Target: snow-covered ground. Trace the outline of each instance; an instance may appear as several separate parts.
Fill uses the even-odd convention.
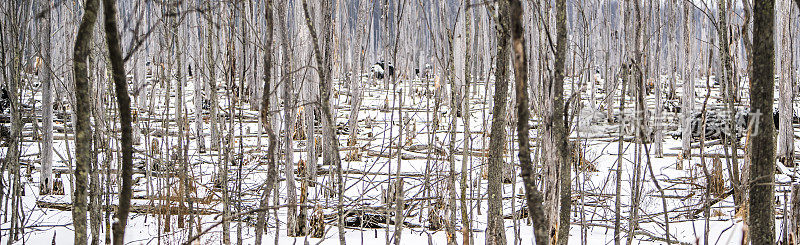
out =
[[[451,169],[449,161],[450,126],[455,126],[455,172],[468,174],[467,200],[474,242],[479,245],[485,242],[486,214],[486,190],[484,146],[488,143],[494,85],[478,82],[472,89],[470,107],[471,156],[466,169],[462,169],[464,142],[462,117],[451,123],[449,99],[443,99],[439,128],[432,130],[434,100],[423,95],[432,93],[434,86],[432,81],[402,81],[397,89],[383,90],[383,82],[371,83],[366,78],[363,82],[364,99],[359,117],[358,145],[361,149],[361,161],[343,161],[346,176],[344,205],[346,210],[377,209],[385,206],[380,197],[398,170],[403,174],[407,225],[401,237],[404,244],[447,244],[446,231],[426,229],[428,212],[434,203],[447,201],[450,193],[446,178]],[[233,132],[234,143],[220,151],[199,152],[196,141],[194,83],[188,82],[184,90],[186,114],[190,122],[187,133],[192,197],[197,199],[193,207],[209,212],[180,228],[175,214],[167,225],[164,216],[137,212],[131,214],[125,240],[130,244],[182,244],[200,231],[204,234],[192,244],[220,244],[222,239],[221,214],[221,189],[214,187],[218,164],[225,160],[224,153],[231,153],[235,163],[229,167],[227,184],[232,200],[229,204],[233,214],[257,208],[266,176],[266,134],[261,135],[257,109],[247,103],[240,104],[245,120],[231,122],[223,115],[221,122],[233,127],[222,132]],[[700,156],[684,160],[682,169],[678,168],[681,141],[665,134],[663,158],[656,158],[650,144],[650,165],[643,151],[630,141],[623,142],[621,224],[625,243],[628,235],[634,162],[638,152],[641,159],[642,189],[637,224],[639,228],[633,241],[638,244],[663,244],[666,237],[662,198],[666,200],[670,239],[686,243],[703,243],[708,221],[708,244],[737,244],[741,242],[743,222],[733,211],[733,197],[729,195],[711,207],[711,218],[692,214],[705,203],[705,180]],[[614,238],[614,201],[618,148],[618,123],[609,124],[599,107],[604,94],[584,87],[571,136],[583,145],[586,157],[597,171],[580,170],[573,173],[573,205],[570,244],[611,244]],[[179,169],[167,153],[153,154],[152,144],[158,140],[161,153],[178,144],[177,125],[172,121],[166,137],[161,125],[166,118],[175,118],[175,96],[170,98],[170,108],[164,108],[164,93],[155,93],[156,101],[139,102],[139,128],[151,133],[140,137],[134,162],[136,166],[133,204],[143,207],[179,206],[177,176],[162,174]],[[72,212],[42,207],[36,203],[69,204],[71,196],[69,169],[74,142],[65,143],[62,136],[55,141],[54,167],[65,187],[65,195],[39,195],[38,142],[26,141],[22,147],[23,162],[33,164],[33,170],[23,173],[24,193],[21,210],[24,218],[25,233],[16,244],[73,244]],[[335,219],[328,219],[324,238],[288,237],[286,233],[287,209],[282,208],[270,213],[265,241],[271,244],[339,244]],[[349,227],[344,230],[347,244],[386,244],[393,242],[394,226],[373,229]],[[782,220],[793,169],[785,168],[776,177],[776,235],[783,237]],[[505,220],[507,244],[533,244],[532,228],[525,219],[517,220],[509,218]],[[503,185],[504,215],[511,215],[523,209],[522,182],[518,176],[512,183]],[[337,201],[324,186],[318,185],[309,189],[308,205],[321,208],[325,214],[334,214]],[[230,238],[235,243],[239,224],[244,244],[253,244],[255,215],[243,215],[231,221]],[[350,112],[350,100],[347,89],[341,83],[334,85],[339,91],[333,101],[337,125],[345,125]],[[515,127],[509,127],[506,139],[510,147],[506,162],[517,163]],[[280,179],[278,203],[283,205],[287,196],[282,153],[278,150]],[[294,140],[294,164],[306,158],[306,140]],[[677,131],[676,113],[666,113],[665,131]],[[221,87],[219,94],[221,114],[230,115],[228,100]],[[722,158],[724,193],[731,189],[726,161]],[[104,196],[116,203],[117,179],[111,174],[111,191]],[[343,157],[348,154],[347,133],[338,134]],[[712,144],[704,149],[705,154],[725,154],[721,146]],[[2,220],[2,243],[7,243],[10,220]],[[460,229],[466,224],[457,214],[456,241],[462,242]],[[701,85],[697,89],[696,106],[700,107],[706,91]],[[207,147],[211,139],[208,121],[203,123],[203,133]],[[315,181],[325,184],[331,183],[331,175],[320,174]],[[107,235],[105,215],[99,236],[102,243]],[[109,139],[113,150],[119,147],[114,135],[103,135]],[[426,152],[431,139],[441,151]],[[711,103],[718,103],[719,91],[713,88]],[[663,198],[654,185],[656,180],[665,190]],[[285,121],[283,111],[275,114],[278,123]],[[105,170],[96,169],[105,187]],[[654,109],[654,95],[647,97],[649,107]],[[396,156],[399,145],[403,147],[402,159]],[[626,114],[631,115],[633,103],[630,99]],[[538,128],[531,129],[532,139],[536,139]],[[547,159],[535,160],[535,164],[547,164]],[[403,92],[401,114],[399,92],[400,88]],[[705,159],[711,169],[714,158]],[[103,162],[105,155],[98,152],[99,162]],[[332,165],[322,165],[319,169],[332,169]],[[141,93],[148,96],[153,87]],[[425,181],[426,168],[431,179]],[[651,165],[655,180],[650,177]],[[567,93],[573,93],[568,84]]]

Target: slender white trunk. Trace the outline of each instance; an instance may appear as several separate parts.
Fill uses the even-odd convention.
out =
[[[50,24],[51,16],[49,12],[45,12],[45,16],[41,20],[40,40],[41,42],[41,52],[43,63],[40,69],[40,74],[42,93],[42,100],[43,112],[42,119],[43,123],[42,128],[43,136],[41,148],[41,164],[40,187],[40,193],[45,194],[50,193],[53,187],[52,166],[53,132],[53,102],[52,93],[53,89],[51,75],[51,34],[50,36],[51,29]],[[49,0],[41,0],[42,6],[50,6]]]

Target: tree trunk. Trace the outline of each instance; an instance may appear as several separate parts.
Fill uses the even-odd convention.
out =
[[[470,106],[469,102],[470,98],[470,89],[469,87],[471,78],[470,74],[472,70],[471,61],[470,43],[472,37],[471,33],[472,11],[468,6],[472,1],[466,0],[463,9],[466,15],[464,19],[465,23],[464,31],[465,35],[464,66],[464,84],[461,102],[461,114],[464,126],[463,135],[464,139],[463,148],[463,154],[461,163],[460,182],[460,199],[462,227],[462,245],[470,245],[471,237],[472,222],[468,216],[468,209],[470,209],[466,201],[469,164],[471,159],[469,155],[471,151],[470,126]]]
[[[43,63],[40,69],[42,96],[42,106],[43,108],[42,117],[43,124],[42,129],[43,135],[41,151],[40,194],[50,194],[53,187],[52,166],[53,138],[53,101],[52,94],[53,88],[51,76],[52,71],[51,58],[51,14],[47,10],[41,20],[40,29],[41,54]],[[50,0],[41,0],[41,7],[50,8]]]
[[[560,168],[559,174],[560,190],[560,212],[558,236],[558,245],[566,245],[568,241],[571,209],[571,171],[570,152],[568,141],[569,134],[566,120],[566,112],[563,87],[565,75],[564,73],[565,65],[567,42],[566,15],[566,5],[565,0],[556,0],[556,46],[554,68],[554,80],[553,87],[554,91],[553,104],[553,130],[554,140],[557,146],[555,150],[559,158]]]
[[[319,27],[319,32],[312,35],[318,35],[320,40],[314,39],[319,48],[319,52],[315,52],[315,57],[322,55],[318,73],[324,73],[319,75],[330,79],[332,69],[330,66],[330,46],[326,43],[330,35],[330,23],[332,22],[330,16],[330,3],[326,0],[321,1],[314,1],[316,5],[322,8],[319,12],[323,13],[322,21],[317,22],[308,15],[306,21],[310,21],[323,24]],[[334,153],[333,145],[337,143],[329,140],[336,137],[336,124],[335,120],[331,120],[332,125],[327,125],[328,121],[324,119],[320,121],[322,125],[323,140],[322,151],[324,165],[330,165],[340,161],[333,158],[339,158]],[[319,84],[320,102],[330,104],[332,100],[330,96],[326,98],[324,94],[331,95],[333,87],[332,88],[330,81],[321,81],[320,79]],[[385,81],[389,81],[386,77]]]
[[[217,42],[215,39],[215,24],[207,23],[208,27],[207,32],[207,48],[206,57],[208,76],[207,92],[206,95],[210,100],[210,110],[209,114],[210,120],[210,136],[211,140],[210,145],[210,150],[219,150],[219,130],[217,113],[218,115],[218,98],[216,70],[216,61],[214,57],[214,45],[213,44]],[[210,2],[207,2],[206,8],[211,8]]]
[[[446,28],[447,44],[446,44],[449,49],[447,53],[446,67],[448,67],[444,72],[450,86],[450,98],[449,109],[450,121],[448,133],[448,154],[449,172],[446,177],[447,178],[448,194],[447,206],[450,217],[447,228],[448,244],[457,244],[455,227],[457,211],[455,173],[455,151],[457,119],[458,110],[457,101],[458,95],[457,91],[454,52],[454,29]]]
[[[272,54],[275,50],[273,48],[273,6],[271,0],[266,0],[264,12],[265,17],[264,44],[263,70],[264,82],[260,113],[262,125],[268,136],[268,152],[267,167],[268,175],[259,205],[260,208],[265,208],[269,205],[268,201],[271,192],[274,187],[277,176],[275,161],[276,136],[272,128],[272,124],[270,118],[270,109],[271,85],[272,75],[271,71],[272,67]],[[262,238],[265,232],[266,221],[265,217],[268,212],[263,211],[258,213],[257,217],[255,235],[255,245],[262,245]]]
[[[96,119],[92,127],[96,129],[92,135],[92,160],[89,172],[89,200],[88,207],[89,211],[90,233],[90,244],[95,245],[99,245],[101,216],[100,209],[102,205],[100,201],[100,177],[98,172],[99,168],[98,157],[101,146],[100,138],[103,125],[100,121],[104,121],[108,118],[105,117],[105,109],[103,101],[105,89],[104,90],[105,79],[98,79],[90,74],[96,74],[103,71],[99,65],[99,62],[93,62],[99,56],[106,60],[103,52],[98,54],[90,55],[89,64],[94,66],[95,73],[90,73],[89,79],[90,81],[90,90],[93,95],[91,113],[91,117]],[[97,28],[101,34],[104,28]],[[102,43],[102,39],[96,41]]]
[[[76,113],[75,128],[75,149],[76,153],[75,172],[75,182],[73,198],[73,208],[72,212],[73,220],[73,225],[75,229],[74,244],[87,244],[86,224],[87,200],[87,180],[89,164],[91,163],[91,129],[89,123],[90,93],[89,88],[87,60],[91,50],[90,46],[97,17],[97,13],[99,6],[98,0],[87,0],[84,6],[84,14],[79,28],[77,34],[74,49],[73,66],[76,100],[75,115]]]
[[[103,0],[104,9],[106,37],[113,76],[120,117],[121,133],[122,159],[121,174],[122,184],[119,195],[119,208],[115,216],[115,221],[113,229],[113,243],[116,245],[122,245],[124,242],[124,237],[132,194],[132,178],[133,168],[132,157],[133,153],[132,138],[132,123],[130,101],[129,97],[123,58],[122,49],[117,21],[117,11],[116,0]]]
[[[622,170],[622,166],[624,162],[624,156],[622,153],[624,152],[623,143],[624,145],[625,122],[624,113],[626,92],[627,70],[622,68],[622,82],[620,88],[620,96],[619,106],[620,110],[619,119],[620,124],[618,134],[618,156],[616,164],[617,168],[616,170],[615,197],[615,206],[614,229],[614,241],[615,245],[620,245],[622,236],[621,231],[621,202]]]
[[[718,22],[719,26],[717,30],[720,44],[720,55],[722,60],[723,78],[722,82],[724,91],[725,102],[730,116],[729,121],[729,125],[736,125],[736,110],[734,104],[736,100],[738,91],[738,78],[734,75],[731,62],[730,47],[730,41],[728,35],[728,29],[726,0],[718,0],[718,7],[719,11]],[[730,177],[734,193],[734,201],[737,211],[742,205],[742,194],[740,186],[740,177],[738,159],[737,157],[731,157],[729,161]],[[732,154],[737,154],[739,147],[738,132],[738,128],[733,126],[727,134],[728,138],[726,140]]]
[[[753,69],[750,79],[750,111],[756,120],[758,131],[753,131],[750,146],[751,153],[750,157],[749,202],[749,214],[748,218],[750,229],[750,240],[752,244],[775,244],[774,213],[775,144],[773,119],[770,115],[773,109],[774,87],[774,42],[773,35],[774,31],[775,1],[769,0],[765,1],[756,1],[753,10],[754,15],[753,34],[753,50],[752,63]]]
[[[800,184],[793,184],[791,191],[791,210],[790,217],[791,215],[790,222],[791,228],[789,228],[789,235],[790,243],[792,242],[796,243],[798,240],[798,236],[800,236]]]
[[[641,48],[640,44],[642,39],[642,22],[640,6],[638,1],[627,2],[626,8],[628,11],[625,18],[627,23],[626,27],[633,25],[634,27],[632,31],[626,38],[628,49],[628,56],[630,60],[626,67],[629,72],[630,84],[634,86],[635,104],[634,120],[635,124],[635,136],[637,144],[635,151],[635,157],[633,169],[633,178],[631,181],[631,203],[629,215],[629,234],[633,234],[638,229],[639,207],[642,189],[641,180],[642,176],[641,171],[642,166],[641,161],[641,146],[649,141],[649,135],[647,126],[645,97],[646,93],[643,77],[644,65],[641,61]],[[634,236],[628,235],[628,244],[631,244]]]
[[[779,112],[778,139],[777,159],[786,166],[794,166],[793,156],[794,152],[794,129],[792,125],[793,109],[793,83],[791,75],[793,69],[788,53],[794,52],[789,44],[790,21],[789,8],[784,11],[779,11],[784,16],[777,16],[779,23],[775,26],[781,30],[778,30],[777,39],[782,42],[781,45],[776,46],[780,57],[776,57],[778,65],[779,75],[778,81],[779,93],[779,104],[778,108]]]
[[[677,167],[679,170],[683,169],[682,161],[687,160],[689,165],[691,162],[692,116],[694,109],[694,88],[693,71],[689,64],[689,58],[691,54],[691,43],[692,27],[689,23],[693,22],[692,13],[690,3],[686,2],[684,5],[684,32],[683,32],[685,52],[683,57],[684,63],[684,71],[682,88],[683,86],[682,107],[681,111],[683,115],[681,136],[682,144],[682,150],[681,159],[678,163]]]
[[[655,108],[654,119],[654,123],[652,128],[654,135],[653,143],[655,144],[654,150],[655,157],[659,158],[663,158],[663,142],[664,138],[663,129],[663,96],[660,64],[660,49],[657,47],[653,47],[656,49],[655,54],[652,58],[655,64],[652,68],[654,72],[651,76],[655,78],[654,84]],[[660,45],[662,36],[660,27],[653,31],[658,33],[656,38],[660,40],[653,41],[652,46]],[[651,13],[651,22],[654,22],[661,25],[660,20],[653,21],[652,15],[657,15],[659,16],[664,15],[659,8],[655,13]]]
[[[184,85],[185,83],[183,74],[182,45],[179,39],[179,21],[175,15],[169,19],[171,36],[171,40],[175,64],[172,68],[175,72],[176,90],[176,96],[175,112],[178,131],[177,146],[177,152],[173,154],[178,157],[175,160],[177,164],[179,184],[178,191],[178,205],[183,211],[186,207],[188,191],[188,178],[187,174],[188,170],[188,165],[187,158],[184,153],[187,149],[186,143],[186,118],[184,115]],[[185,221],[184,212],[182,211],[177,214],[178,228],[185,228]],[[177,0],[171,3],[171,11],[178,13],[180,2]],[[232,110],[230,113],[233,114]]]
[[[528,67],[525,49],[525,40],[523,34],[523,26],[520,18],[511,18],[510,31],[512,41],[511,46],[514,51],[514,62],[517,104],[516,105],[518,121],[517,124],[517,129],[519,148],[519,155],[521,170],[521,176],[523,180],[527,205],[527,210],[533,219],[534,233],[537,245],[547,245],[549,241],[547,230],[549,230],[542,206],[542,195],[534,184],[533,167],[530,152],[529,129],[530,109],[529,111],[527,72]],[[510,16],[523,16],[523,10],[519,0],[510,0]],[[562,1],[559,6],[565,6]],[[566,47],[562,45],[558,47]]]
[[[506,116],[506,107],[508,95],[508,83],[507,74],[509,50],[508,40],[509,35],[507,31],[509,23],[509,10],[508,2],[504,1],[498,1],[496,33],[497,39],[495,84],[494,103],[492,113],[492,122],[489,146],[488,175],[487,194],[488,194],[487,225],[486,244],[493,245],[502,245],[506,244],[505,232],[502,210],[502,192],[503,167],[505,164],[504,159],[504,155]]]
[[[204,82],[201,72],[203,70],[202,66],[203,58],[203,48],[198,44],[196,47],[198,50],[193,62],[195,70],[195,72],[192,77],[194,88],[193,99],[195,132],[197,149],[198,153],[206,153],[206,137],[204,136],[203,115],[204,115],[203,108],[203,103],[205,99],[203,95],[203,90],[206,83]],[[198,40],[202,34],[202,28],[198,19],[197,21],[198,29],[197,27]],[[134,142],[138,142],[138,133],[134,132],[135,137]],[[204,40],[207,42],[210,40]]]
[[[324,54],[321,52],[319,39],[309,14],[307,2],[304,0],[302,3],[307,26],[312,37],[312,44],[318,69],[320,98],[323,123],[328,133],[324,134],[326,145],[329,145],[331,150],[331,158],[337,171],[336,178],[337,206],[336,204],[337,214],[338,233],[340,244],[345,245],[344,228],[343,194],[345,185],[342,173],[342,166],[339,151],[338,139],[334,132],[334,119],[332,110],[330,105],[332,88],[330,79],[331,69],[330,55],[328,55],[331,51],[331,30],[324,25],[322,29],[323,44],[325,48]],[[321,12],[323,13],[323,20],[330,20],[330,12],[331,0],[323,0]]]
[[[295,114],[294,84],[291,73],[291,63],[289,41],[289,31],[287,30],[288,22],[285,11],[279,11],[281,23],[282,49],[283,49],[281,78],[283,85],[284,117],[284,129],[285,133],[284,138],[285,162],[285,173],[287,190],[286,194],[288,207],[287,220],[287,234],[294,237],[305,235],[305,221],[298,218],[297,195],[293,157],[294,145],[292,136],[294,132]]]
[[[236,103],[235,98],[235,86],[236,63],[235,54],[235,22],[232,20],[237,18],[238,13],[233,6],[236,2],[230,2],[229,8],[227,36],[225,51],[225,60],[223,64],[225,83],[225,96],[227,100],[227,128],[225,123],[221,123],[223,129],[227,129],[225,136],[219,146],[218,154],[221,154],[224,158],[218,163],[221,167],[219,178],[220,184],[222,191],[222,200],[223,226],[222,243],[225,245],[230,245],[231,241],[230,237],[231,233],[230,229],[231,209],[231,194],[229,172],[229,168],[234,162],[233,155],[234,151],[233,144],[235,131],[234,130],[234,124]]]
[[[238,19],[239,21],[238,25],[243,28],[239,28],[240,35],[239,39],[240,43],[240,49],[238,65],[239,71],[237,75],[239,84],[237,87],[238,91],[236,92],[235,103],[238,107],[239,127],[238,126],[239,136],[238,144],[239,152],[237,159],[236,188],[235,192],[237,197],[236,213],[242,212],[242,204],[243,200],[242,189],[242,184],[243,180],[242,171],[244,167],[244,142],[243,117],[244,103],[248,99],[244,97],[250,94],[245,92],[245,88],[249,85],[249,80],[246,85],[247,61],[247,46],[248,40],[246,24],[247,18],[245,1],[235,3],[234,9],[239,15]],[[242,244],[243,239],[242,234],[242,222],[236,222],[236,244]],[[185,157],[181,163],[186,164]],[[178,80],[182,85],[182,78]],[[182,128],[185,123],[181,122]],[[179,98],[183,97],[182,93]],[[180,63],[180,55],[178,59]]]

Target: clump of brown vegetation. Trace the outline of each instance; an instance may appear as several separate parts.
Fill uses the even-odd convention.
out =
[[[300,106],[297,111],[296,115],[296,119],[294,125],[294,132],[292,136],[293,140],[306,140],[307,138],[305,132],[305,130],[303,116],[304,107]]]
[[[406,141],[404,147],[408,147],[412,145],[413,145],[413,141],[415,140],[417,133],[416,128],[416,124],[415,120],[409,119],[408,119],[404,128],[406,132],[405,133]]]
[[[573,166],[577,169],[582,172],[597,172],[596,164],[592,161],[591,161],[586,158],[586,154],[585,147],[579,143],[572,147],[572,152]]]
[[[321,156],[323,151],[322,148],[322,141],[321,136],[315,136],[314,141],[314,146],[313,146],[317,155],[320,156]]]
[[[361,161],[361,157],[360,148],[357,147],[353,147],[347,154],[344,159],[346,161]]]
[[[722,163],[719,157],[714,157],[712,161],[712,168],[709,174],[708,179],[709,190],[711,194],[717,197],[724,195],[725,191],[725,183],[723,177]]]
[[[429,230],[436,231],[440,230],[445,226],[447,221],[440,216],[440,212],[444,209],[441,200],[438,201],[433,203],[432,202],[432,207],[429,209],[428,214],[428,218],[429,222],[427,227]]]
[[[306,171],[306,167],[307,165],[305,160],[304,159],[300,159],[297,164],[297,172],[300,177],[306,177],[305,175]]]
[[[324,214],[320,206],[316,206],[310,218],[309,223],[309,233],[312,238],[323,238],[325,231],[325,219]]]

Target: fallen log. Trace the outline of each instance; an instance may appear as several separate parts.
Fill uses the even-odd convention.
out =
[[[370,172],[360,170],[352,169],[344,169],[342,170],[343,174],[362,175],[387,175],[394,176],[398,175],[397,173]],[[404,173],[399,173],[399,175],[399,176],[404,177],[424,177],[424,174],[420,173],[408,172]],[[323,175],[330,174],[333,170],[321,167],[317,170],[318,175]]]
[[[724,159],[731,156],[730,153],[727,157],[725,154],[715,153],[706,153],[702,155],[703,156],[707,158],[713,158],[718,157]],[[669,152],[668,153],[664,153],[664,156],[667,157],[676,157],[680,154],[679,153]],[[701,155],[699,154],[692,153],[692,157],[700,157]],[[744,158],[744,155],[737,155],[737,158],[741,159]]]
[[[168,212],[172,214],[185,214],[208,215],[218,214],[219,211],[210,209],[193,207],[192,209],[185,207],[174,206],[170,205],[166,206],[162,205],[155,206],[145,205],[140,205],[132,204],[129,212],[137,213],[154,214],[164,214]],[[71,211],[73,207],[71,203],[59,203],[40,201],[36,202],[37,207],[43,208],[54,209],[64,211]],[[119,205],[113,204],[115,205],[103,205],[104,210],[115,212]]]
[[[367,155],[371,157],[376,157],[393,158],[397,156],[396,154],[400,154],[401,159],[404,160],[423,160],[427,159],[427,155],[417,155],[408,153],[393,151],[390,155],[388,150],[384,151],[370,150],[366,150]],[[431,157],[431,159],[440,160],[446,160],[446,159],[439,157]]]
[[[169,200],[167,201],[178,202],[180,201],[184,198],[181,197],[175,196],[170,195],[170,196],[157,197],[159,196],[147,196],[141,195],[139,196],[133,196],[132,199],[137,200],[150,200],[151,198],[156,201]],[[192,197],[187,200],[191,200],[193,203],[198,204],[211,204],[211,203],[216,201],[220,201],[220,199],[216,198],[212,198],[212,196],[206,196],[208,197],[200,198]]]

